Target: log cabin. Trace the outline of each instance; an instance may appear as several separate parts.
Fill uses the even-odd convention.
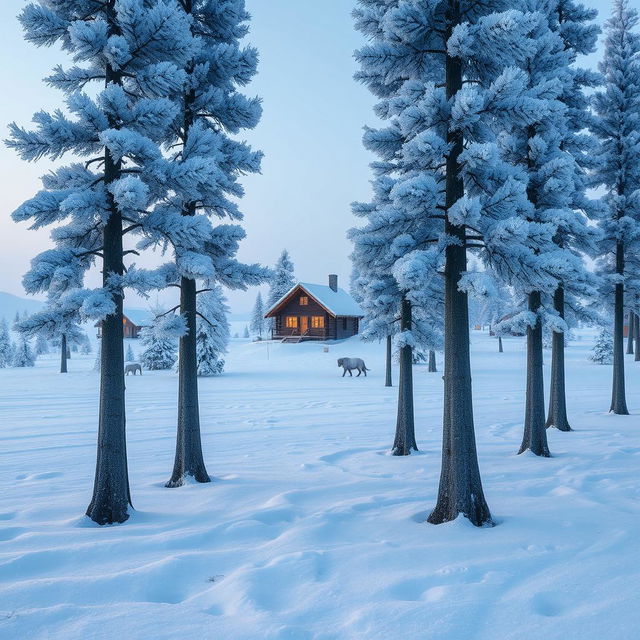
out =
[[[151,326],[154,316],[152,313],[144,310],[136,309],[132,309],[130,310],[125,310],[123,317],[123,328],[124,338],[130,338],[137,339],[142,329]],[[97,337],[100,338],[102,334],[102,322],[100,321],[95,324],[97,331]]]
[[[274,326],[272,332],[272,339],[277,340],[299,342],[303,340],[341,340],[358,334],[360,321],[364,314],[355,300],[345,291],[338,287],[338,276],[333,274],[329,276],[329,286],[299,282],[267,311],[264,318],[274,318]]]

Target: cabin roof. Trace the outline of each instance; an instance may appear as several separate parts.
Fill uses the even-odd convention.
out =
[[[298,288],[302,289],[328,312],[335,317],[363,317],[364,313],[352,296],[341,288],[338,288],[336,292],[328,286],[301,282],[297,284],[293,287],[273,305],[269,309],[264,317],[271,317],[276,314],[277,310],[287,301]]]
[[[142,309],[124,309],[123,315],[131,321],[135,325],[139,327],[148,327],[152,325],[154,317],[154,314],[150,311]]]
[[[152,326],[155,315],[153,312],[142,309],[124,309],[123,314],[124,318],[128,319],[131,323],[139,328]],[[103,321],[96,322],[94,326],[97,327],[101,325]]]

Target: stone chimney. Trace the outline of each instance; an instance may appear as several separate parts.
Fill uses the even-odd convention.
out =
[[[334,274],[330,274],[329,277],[329,287],[335,292],[339,291],[338,290],[338,276]]]

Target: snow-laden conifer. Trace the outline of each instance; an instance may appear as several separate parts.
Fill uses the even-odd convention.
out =
[[[102,320],[102,361],[98,445],[94,492],[86,514],[98,524],[126,521],[131,503],[126,458],[122,305],[124,288],[131,287],[142,292],[159,286],[170,277],[164,272],[152,275],[124,263],[129,235],[140,231],[153,207],[168,197],[173,165],[163,157],[158,144],[167,140],[167,129],[175,120],[180,108],[164,96],[181,88],[185,80],[184,67],[192,57],[193,47],[187,16],[174,0],[40,0],[27,5],[20,15],[26,39],[38,46],[60,45],[74,60],[72,67],[57,66],[46,82],[66,93],[66,111],[40,112],[34,115],[35,129],[27,130],[14,123],[8,143],[28,162],[44,157],[56,160],[71,152],[78,161],[58,168],[43,178],[43,190],[13,213],[16,221],[27,221],[35,228],[51,226],[55,248],[38,255],[24,281],[28,293],[55,291],[63,307],[90,320]],[[83,288],[84,273],[97,262],[102,273],[102,286],[92,291]]]
[[[399,256],[393,273],[402,290],[424,292],[443,279],[445,342],[443,460],[438,502],[428,521],[438,524],[464,514],[477,526],[492,522],[483,494],[477,461],[473,421],[467,292],[477,287],[479,275],[467,273],[467,251],[479,249],[479,256],[501,274],[533,268],[538,245],[546,245],[551,234],[544,225],[527,221],[523,213],[529,209],[525,178],[519,169],[505,161],[498,140],[500,133],[514,127],[527,128],[545,108],[546,93],[528,85],[526,74],[518,68],[535,47],[541,16],[513,10],[510,2],[477,3],[454,0],[394,0],[382,3],[376,0],[360,0],[356,15],[357,27],[370,38],[370,44],[356,52],[361,68],[358,76],[380,100],[376,114],[389,121],[387,127],[365,133],[365,143],[379,155],[375,171],[391,180],[390,199],[396,207],[420,219],[420,233],[394,237],[391,248]]]
[[[269,273],[257,264],[242,264],[236,256],[245,232],[238,223],[243,217],[237,201],[245,192],[239,181],[241,175],[259,172],[262,155],[237,138],[241,133],[256,126],[261,116],[261,104],[258,98],[245,96],[240,90],[250,82],[256,71],[258,56],[256,49],[241,42],[247,34],[249,17],[243,0],[183,0],[180,4],[183,17],[189,21],[194,45],[191,55],[184,66],[185,82],[183,87],[167,87],[162,95],[170,95],[179,108],[167,141],[171,166],[165,182],[170,194],[143,223],[145,243],[168,248],[173,254],[174,283],[180,287],[180,303],[177,307],[185,322],[183,334],[179,337],[178,392],[178,420],[174,469],[166,487],[178,487],[187,475],[199,482],[210,482],[201,449],[198,396],[196,341],[196,315],[198,283],[219,284],[231,289],[242,289],[262,283]]]
[[[269,309],[279,300],[296,284],[294,274],[294,265],[289,255],[288,251],[284,248],[273,269],[273,274],[270,279],[265,311]],[[272,331],[275,326],[275,318],[268,318],[266,325],[266,331]]]
[[[34,347],[35,352],[37,356],[44,355],[48,354],[49,350],[48,342],[46,338],[43,333],[39,333],[36,338],[36,341]]]
[[[132,347],[130,343],[127,348],[126,355],[126,361],[130,363],[136,362],[135,361],[135,355]]]
[[[625,306],[633,305],[633,297],[625,303],[625,286],[634,272],[629,269],[638,251],[640,239],[640,35],[637,30],[638,14],[626,0],[614,0],[612,17],[606,23],[604,57],[599,69],[604,77],[604,90],[594,95],[593,104],[595,116],[592,121],[592,130],[600,141],[595,182],[605,188],[600,226],[603,236],[600,246],[600,268],[606,280],[606,294],[613,312],[614,322],[613,371],[612,397],[610,411],[617,414],[628,414],[625,389],[623,330]]]
[[[12,366],[20,368],[25,367],[31,367],[35,366],[36,357],[31,347],[28,337],[25,333],[20,333],[16,344],[14,350],[12,361]]]
[[[609,327],[603,327],[600,331],[589,358],[593,362],[606,365],[613,364],[613,330]]]
[[[0,318],[0,368],[5,368],[11,366],[14,350],[7,322],[5,318]]]
[[[227,349],[230,334],[230,330],[227,315],[229,310],[226,304],[226,300],[220,287],[215,285],[210,291],[205,292],[199,296],[197,309],[198,313],[196,338],[197,348],[198,376],[210,376],[217,375],[223,372],[225,363],[223,356]]]
[[[16,329],[30,338],[41,336],[52,342],[53,346],[60,350],[60,373],[68,373],[68,360],[71,346],[80,344],[83,339],[84,333],[79,324],[80,313],[71,297],[65,296],[56,297],[56,292],[52,291],[44,308],[24,318],[16,324]]]
[[[525,305],[513,319],[513,323],[522,325],[527,335],[527,374],[524,431],[520,452],[527,450],[541,456],[550,456],[547,442],[543,382],[543,329],[546,325],[561,338],[566,328],[564,317],[564,297],[567,289],[576,294],[589,295],[593,293],[593,284],[579,252],[589,245],[589,234],[585,215],[577,209],[585,200],[582,170],[570,149],[575,136],[570,126],[569,108],[563,101],[563,95],[579,91],[572,67],[576,54],[561,36],[562,27],[558,22],[558,9],[554,3],[529,1],[526,6],[536,10],[537,23],[532,33],[534,45],[518,59],[524,86],[537,97],[541,107],[525,127],[513,126],[506,130],[498,142],[506,158],[527,179],[527,206],[519,210],[521,222],[536,230],[524,241],[510,249],[516,257],[524,243],[531,253],[520,269],[514,270],[511,264],[498,262],[498,274],[513,286],[518,296],[526,300]],[[556,350],[555,382],[551,389],[557,403],[564,402],[563,352]]]
[[[371,203],[354,203],[353,212],[365,220],[365,224],[348,232],[354,244],[352,288],[365,313],[362,337],[366,340],[386,340],[386,386],[391,386],[391,357],[393,340],[399,352],[399,366],[398,403],[395,434],[392,450],[394,455],[409,455],[412,450],[417,450],[413,406],[413,377],[414,349],[419,346],[424,350],[440,348],[442,340],[442,282],[436,279],[425,286],[421,281],[416,287],[411,283],[400,285],[394,272],[400,260],[422,246],[422,240],[431,223],[423,208],[413,206],[419,197],[418,190],[414,191],[416,199],[398,197],[395,187],[399,179],[384,172],[375,163],[371,166],[382,174],[372,181],[373,197]],[[374,131],[366,130],[364,140],[369,149],[384,157],[387,152],[385,138],[380,142]],[[399,165],[395,170],[400,174],[401,170]],[[412,171],[408,165],[403,171]]]
[[[167,335],[163,330],[163,326],[161,321],[155,320],[150,327],[145,327],[142,331],[142,340],[143,349],[140,355],[140,362],[145,369],[152,370],[165,370],[172,369],[176,362],[177,356],[175,339],[171,335]]]
[[[265,309],[261,293],[258,291],[251,316],[250,328],[251,332],[261,340],[266,329],[266,321],[264,317]]]

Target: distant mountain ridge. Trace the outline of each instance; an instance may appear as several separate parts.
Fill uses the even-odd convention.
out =
[[[8,323],[12,323],[17,311],[22,315],[25,311],[29,314],[39,311],[44,305],[43,301],[27,298],[20,297],[9,293],[0,291],[0,318],[5,318]],[[247,313],[230,313],[228,317],[230,321],[249,321],[251,315]],[[148,309],[131,307],[128,311],[152,314]]]
[[[0,292],[0,318],[4,318],[9,323],[13,322],[17,311],[21,315],[25,312],[28,314],[34,313],[42,308],[44,304],[42,301],[20,297],[6,292]]]

